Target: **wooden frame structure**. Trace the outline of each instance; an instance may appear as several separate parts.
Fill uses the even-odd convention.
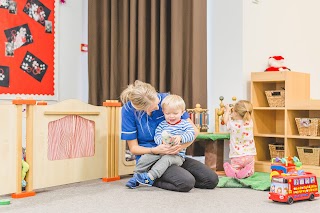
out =
[[[12,193],[12,198],[21,198],[35,195],[35,190],[48,187],[101,178],[105,182],[119,180],[121,175],[132,174],[135,166],[135,162],[126,162],[124,157],[125,149],[125,142],[120,140],[121,116],[120,117],[121,103],[117,101],[105,101],[102,106],[95,106],[76,100],[68,100],[60,102],[56,104],[48,105],[44,102],[37,102],[34,100],[26,100],[18,99],[12,101],[12,104],[0,105],[0,112],[2,116],[7,123],[1,122],[0,126],[4,132],[0,136],[0,158],[5,164],[5,168],[1,170],[0,195]],[[77,116],[94,123],[94,153],[92,156],[54,160],[49,160],[48,155],[48,141],[49,123],[65,118],[67,116]],[[26,134],[26,160],[30,167],[26,177],[27,185],[25,191],[22,191],[21,182],[22,136],[24,130]],[[25,130],[22,124],[22,105],[26,105],[26,121]]]
[[[22,128],[17,125],[21,121],[18,115],[18,111],[16,106],[11,104],[12,103],[6,104],[1,103],[0,107],[0,115],[2,119],[2,122],[0,122],[0,127],[1,131],[0,138],[0,161],[3,162],[2,168],[0,171],[0,194],[6,194],[14,192],[17,192],[18,187],[16,183],[18,182],[19,176],[21,180],[21,159],[22,156],[17,153],[21,153],[21,147],[19,151],[18,147],[22,140],[18,140],[19,136],[18,132],[21,132],[19,128]],[[18,158],[20,161],[17,161]],[[20,175],[17,174],[20,172]]]

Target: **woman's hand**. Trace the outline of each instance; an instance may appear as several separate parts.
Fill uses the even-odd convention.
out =
[[[138,145],[138,141],[136,139],[132,140],[127,140],[129,148],[132,154],[136,155],[151,154],[161,154],[165,155],[166,154],[170,154],[174,155],[179,153],[179,152],[182,148],[186,148],[179,145],[174,145],[174,146],[167,144],[162,144],[156,147],[151,148],[149,147],[143,147]],[[184,143],[183,145],[185,145]]]
[[[160,154],[164,155],[168,154],[170,155],[174,155],[178,154],[181,148],[181,145],[174,145],[174,146],[166,144],[162,144],[156,147],[152,148],[152,152],[155,154]]]
[[[171,137],[171,141],[173,145],[177,145],[180,144],[180,143],[182,139],[180,135],[176,135]]]

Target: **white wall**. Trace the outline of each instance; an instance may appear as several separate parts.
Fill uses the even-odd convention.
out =
[[[242,2],[237,0],[207,0],[207,44],[208,46],[207,51],[208,89],[208,99],[209,119],[210,127],[209,131],[213,131],[214,125],[214,109],[219,107],[219,97],[224,95],[224,103],[232,103],[232,97],[235,96],[239,99],[241,98],[245,98],[244,92],[242,89],[244,80],[243,71],[243,53],[242,21],[243,17],[242,6]]]
[[[265,69],[267,65],[267,60],[269,56],[278,55],[282,55],[285,59],[285,65],[294,71],[310,73],[311,85],[311,98],[316,99],[320,99],[320,59],[320,28],[318,27],[320,18],[319,7],[320,9],[320,0],[259,0],[259,4],[254,4],[249,0],[243,1],[243,39],[243,68],[247,81],[249,81],[250,72],[255,71],[261,71]]]
[[[236,96],[239,99],[250,99],[250,76],[251,72],[262,72],[266,69],[269,56],[278,55],[282,55],[285,59],[285,65],[294,71],[310,73],[311,77],[311,98],[316,99],[320,99],[320,59],[320,29],[318,25],[320,18],[319,10],[320,6],[320,0],[245,0],[241,1],[233,0],[207,0],[208,43],[208,107],[211,112],[210,123],[210,130],[213,130],[214,124],[213,120],[214,118],[213,111],[219,104],[219,95],[225,96],[226,102],[230,102],[232,96]]]
[[[87,12],[88,0],[67,0],[65,4],[59,6],[59,34],[57,34],[59,43],[59,66],[57,70],[58,74],[58,101],[69,99],[78,99],[87,102],[88,100],[88,82],[87,53],[80,52],[80,43],[87,43],[88,35],[87,22],[88,16]]]

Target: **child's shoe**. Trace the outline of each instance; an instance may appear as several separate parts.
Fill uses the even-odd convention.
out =
[[[131,189],[135,189],[138,185],[139,187],[139,184],[136,179],[137,178],[133,177],[129,179],[129,180],[126,184],[127,187]]]
[[[133,176],[136,178],[136,179],[138,183],[149,186],[152,186],[154,182],[154,180],[153,180],[149,177],[147,173],[138,173]]]

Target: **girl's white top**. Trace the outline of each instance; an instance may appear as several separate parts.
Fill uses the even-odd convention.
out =
[[[229,148],[230,146],[229,158],[239,157],[244,156],[252,155],[256,155],[256,150],[254,141],[253,130],[253,124],[252,120],[245,122],[242,120],[232,120],[230,118],[226,125],[227,129],[230,133],[230,139]]]

